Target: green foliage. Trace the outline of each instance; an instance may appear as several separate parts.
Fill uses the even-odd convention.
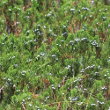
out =
[[[110,108],[110,48],[109,50],[110,44],[110,17],[109,13],[110,7],[105,5],[100,1],[94,0],[94,3],[89,0],[53,0],[11,0],[11,2],[7,0],[3,0],[0,4],[0,45],[0,110],[66,110],[109,110]],[[4,93],[2,95],[1,89]]]

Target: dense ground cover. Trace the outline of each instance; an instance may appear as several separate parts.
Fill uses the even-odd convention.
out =
[[[63,0],[59,1],[47,0],[49,1],[43,0],[27,0],[28,2],[20,0],[14,0],[10,1],[4,0],[0,3],[0,65],[0,110],[109,110],[110,108],[110,48],[110,6],[105,5],[100,1],[94,0],[94,2],[90,0]]]

